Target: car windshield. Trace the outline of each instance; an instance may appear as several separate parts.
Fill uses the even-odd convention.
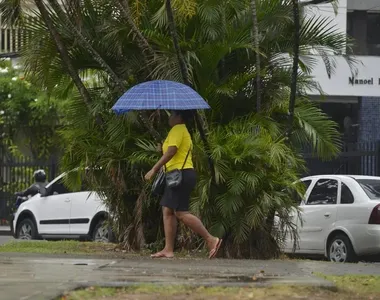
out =
[[[374,179],[357,179],[357,181],[363,189],[367,195],[371,200],[380,200],[380,180]]]

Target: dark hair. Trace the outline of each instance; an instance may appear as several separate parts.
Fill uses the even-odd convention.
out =
[[[178,115],[182,118],[183,122],[187,125],[191,125],[193,122],[195,114],[195,111],[193,110],[173,110],[171,113]]]

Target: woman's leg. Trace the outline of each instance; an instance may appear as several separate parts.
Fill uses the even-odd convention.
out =
[[[198,234],[206,241],[207,245],[207,246],[210,251],[215,249],[219,242],[218,238],[211,235],[204,226],[200,219],[189,212],[187,211],[177,211],[175,214],[179,220],[185,224],[187,226],[193,231]]]
[[[163,218],[165,237],[165,246],[163,250],[157,253],[152,255],[151,257],[156,258],[170,258],[174,257],[174,246],[177,227],[177,219],[175,214],[173,210],[167,207],[162,207],[163,214]]]

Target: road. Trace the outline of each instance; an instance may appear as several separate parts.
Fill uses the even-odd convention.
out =
[[[1,236],[0,234],[0,245],[4,244],[13,239],[13,237],[9,236]]]
[[[43,300],[54,299],[64,292],[85,286],[126,286],[138,283],[146,283],[167,284],[174,283],[183,285],[190,284],[206,286],[253,286],[271,284],[312,285],[331,287],[332,282],[327,282],[313,274],[320,273],[333,275],[356,274],[380,275],[380,268],[375,264],[334,264],[330,262],[282,260],[263,261],[257,260],[233,260],[223,259],[209,260],[193,258],[183,258],[168,260],[153,260],[147,256],[126,255],[124,259],[92,259],[87,256],[82,256],[10,253],[1,253],[0,258],[0,281],[1,299],[12,300]]]

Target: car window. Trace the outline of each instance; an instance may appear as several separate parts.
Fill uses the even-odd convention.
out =
[[[337,204],[338,182],[337,180],[329,179],[321,179],[316,182],[316,183],[311,192],[307,202],[307,205],[318,205]]]
[[[62,178],[51,185],[48,189],[48,195],[52,195],[67,194],[72,192],[64,183]]]
[[[305,187],[305,193],[311,184],[313,182],[311,181],[313,180],[306,180],[302,181],[304,183]]]
[[[354,197],[350,189],[346,184],[342,183],[341,188],[341,199],[340,203],[343,204],[350,204],[354,203]]]
[[[380,199],[380,180],[376,179],[357,179],[357,181],[370,199],[372,200],[376,200]]]
[[[303,199],[304,198],[300,196],[302,195],[300,195],[295,191],[294,190],[293,197],[298,205],[300,205]],[[306,192],[310,185],[312,181],[313,180],[304,180],[306,181],[301,181],[304,185],[304,191],[306,194]]]
[[[292,186],[293,187],[287,187],[286,189],[282,190],[287,193],[293,200],[295,204],[300,205],[303,199],[304,199],[304,195],[298,193],[296,189]],[[297,186],[304,185],[303,191],[306,192],[312,181],[311,180],[307,180],[303,181],[302,180],[295,183]]]

